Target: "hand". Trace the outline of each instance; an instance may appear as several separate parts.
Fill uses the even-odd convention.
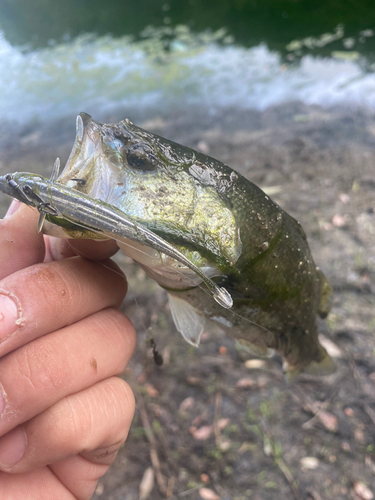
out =
[[[0,222],[0,489],[2,500],[89,499],[94,492],[98,478],[106,472],[126,438],[134,411],[134,398],[130,388],[118,375],[122,373],[132,353],[135,343],[134,327],[118,309],[126,292],[126,280],[117,266],[110,260],[98,263],[75,256],[69,242],[44,237],[36,232],[38,214],[27,206],[21,205],[13,215],[9,216],[19,202],[13,202],[7,217]],[[96,242],[75,242],[84,255],[96,260],[106,258],[115,252],[115,242],[94,243]]]

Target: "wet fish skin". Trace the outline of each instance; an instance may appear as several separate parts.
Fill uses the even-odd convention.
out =
[[[141,265],[149,275],[168,291],[173,316],[177,327],[188,341],[197,346],[205,318],[219,322],[231,336],[255,354],[268,355],[273,349],[282,355],[287,378],[291,380],[302,371],[319,374],[329,374],[335,369],[332,361],[318,340],[317,315],[326,316],[330,308],[330,285],[313,261],[304,231],[298,223],[249,180],[217,160],[146,131],[126,120],[117,124],[97,124],[89,115],[82,113],[77,119],[77,136],[72,152],[58,182],[117,208],[170,243],[218,284],[229,291],[233,300],[233,308],[223,309],[199,286],[201,279],[172,259],[140,244],[118,245]],[[46,230],[63,237],[94,237],[86,230],[71,232],[67,223],[60,233],[48,226]]]

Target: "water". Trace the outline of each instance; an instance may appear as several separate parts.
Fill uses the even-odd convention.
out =
[[[350,105],[375,109],[375,70],[366,56],[354,50],[344,29],[340,27],[323,36],[292,41],[287,44],[285,54],[272,50],[263,42],[248,48],[237,44],[224,28],[216,32],[193,33],[188,27],[180,26],[176,28],[148,28],[140,39],[124,36],[117,37],[85,34],[50,46],[26,50],[11,44],[3,33],[0,38],[0,119],[14,121],[49,120],[84,111],[98,115],[120,108],[134,109],[161,108],[165,110],[183,111],[189,105],[203,106],[211,112],[227,106],[262,110],[270,106],[294,100],[325,106]],[[325,47],[340,40],[342,50],[332,50],[330,57],[312,54],[314,48]],[[308,45],[311,53],[302,54]],[[368,30],[368,39],[374,33]]]
[[[373,110],[375,106],[375,39],[374,35],[375,15],[366,0],[355,2],[351,9],[349,0],[342,8],[328,1],[322,6],[305,1],[289,3],[269,0],[260,4],[256,2],[218,0],[214,5],[208,0],[192,0],[188,2],[147,0],[120,2],[109,0],[103,7],[102,2],[81,0],[63,2],[18,0],[12,3],[2,0],[0,6],[0,121],[23,122],[52,120],[86,111],[100,117],[118,109],[145,111],[152,108],[182,112],[190,105],[197,105],[211,113],[228,106],[243,109],[262,109],[285,102],[299,100],[308,104],[358,106]]]

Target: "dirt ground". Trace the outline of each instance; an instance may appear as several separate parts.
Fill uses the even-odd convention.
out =
[[[212,115],[198,111],[183,115],[152,113],[147,117],[119,113],[109,118],[116,121],[128,116],[141,126],[217,158],[247,176],[301,223],[307,234],[315,262],[322,268],[334,290],[333,309],[327,320],[320,324],[324,343],[337,364],[337,373],[325,378],[302,376],[290,387],[283,380],[280,357],[263,360],[242,358],[231,341],[216,327],[205,330],[199,350],[189,346],[176,331],[167,306],[165,293],[126,257],[119,255],[129,279],[130,290],[122,308],[133,321],[138,332],[138,346],[129,368],[124,375],[136,392],[137,408],[129,438],[111,469],[98,483],[95,500],[179,499],[184,500],[346,500],[372,500],[375,496],[375,116],[361,111],[317,108],[295,103],[268,109],[264,112],[228,110]],[[0,171],[4,173],[19,170],[49,173],[56,155],[66,160],[74,138],[74,118],[45,127],[36,123],[18,131],[18,141],[6,123],[0,126]],[[152,336],[165,359],[162,367],[155,366],[147,340]],[[1,216],[10,201],[1,196]]]

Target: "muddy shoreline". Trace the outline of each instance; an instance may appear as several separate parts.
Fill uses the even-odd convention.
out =
[[[150,465],[150,449],[157,453],[171,498],[201,499],[202,487],[213,491],[220,500],[364,499],[362,482],[375,497],[375,121],[375,115],[358,110],[328,109],[294,103],[267,109],[262,112],[231,109],[210,114],[200,110],[188,110],[185,115],[152,111],[145,115],[130,110],[107,117],[93,115],[94,119],[120,120],[127,116],[140,126],[217,158],[248,177],[301,223],[306,232],[315,261],[323,270],[334,289],[333,310],[321,328],[338,368],[336,374],[323,379],[303,376],[290,388],[284,383],[278,356],[259,363],[245,363],[230,340],[217,329],[208,329],[198,350],[189,347],[176,332],[169,313],[164,292],[127,258],[118,256],[129,278],[130,290],[122,309],[132,318],[138,332],[138,347],[126,376],[137,394],[137,410],[128,441],[108,474],[100,481],[95,498],[133,500],[139,499],[139,486],[145,471]],[[74,116],[55,123],[23,126],[0,124],[0,172],[30,171],[48,175],[56,155],[65,163],[74,139]],[[165,359],[164,367],[155,367],[146,341],[152,335]],[[149,499],[157,500],[167,498],[156,482]],[[152,445],[144,430],[145,418],[150,424],[156,444]],[[0,194],[0,216],[4,214],[10,200]]]

